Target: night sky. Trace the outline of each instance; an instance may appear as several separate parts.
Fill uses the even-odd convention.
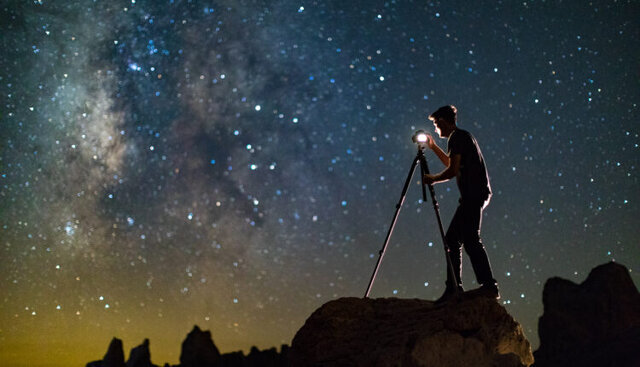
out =
[[[427,116],[444,104],[458,107],[458,125],[476,136],[486,160],[495,195],[483,218],[483,239],[503,296],[500,301],[521,324],[535,349],[544,282],[555,275],[581,283],[594,266],[614,260],[628,267],[636,284],[640,284],[640,124],[640,4],[636,1],[503,1],[479,2],[231,0],[211,1],[13,1],[0,5],[0,151],[0,360],[3,366],[79,366],[103,356],[112,337],[124,339],[125,352],[150,337],[153,363],[177,363],[182,340],[195,324],[210,331],[221,352],[287,345],[312,311],[331,299],[347,296],[363,297],[416,150],[410,136],[418,129],[434,130]],[[436,298],[442,294],[446,269],[441,240],[431,202],[423,203],[416,174],[370,297]],[[435,185],[446,229],[460,197],[454,182]],[[475,278],[465,253],[463,281],[466,289],[475,288]],[[433,173],[444,169],[432,152],[426,152]],[[436,140],[446,150],[446,140]]]

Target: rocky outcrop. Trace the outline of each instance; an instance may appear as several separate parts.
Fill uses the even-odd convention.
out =
[[[260,350],[253,346],[247,356],[241,351],[224,354],[220,354],[212,339],[210,331],[202,331],[197,325],[192,330],[183,342],[180,357],[180,365],[173,366],[165,363],[164,367],[288,367],[288,345],[282,345],[280,353],[274,348]],[[121,340],[115,338],[111,341],[106,356],[101,360],[88,363],[86,367],[158,367],[151,362],[149,340],[145,339],[142,344],[132,349],[128,360],[125,365],[124,358],[123,345]]]
[[[126,367],[157,367],[156,365],[152,364],[151,359],[149,345],[149,339],[145,339],[142,344],[136,347],[131,349],[129,359],[126,363]]]
[[[189,333],[184,341],[183,340],[180,358],[180,367],[215,367],[220,364],[221,357],[219,351],[213,342],[210,331],[202,331],[198,326],[194,326],[193,330]]]
[[[544,313],[539,321],[540,348],[535,352],[536,367],[573,366],[640,366],[640,296],[627,270],[624,266],[612,262],[594,268],[583,283],[579,285],[561,278],[551,278],[546,282],[543,293]]]
[[[259,350],[255,347],[251,348],[250,353],[246,356],[241,352],[235,352],[222,355],[222,362],[219,367],[284,367],[288,366],[288,351],[289,347],[286,345],[282,345],[280,353],[274,347],[266,350]]]
[[[124,357],[124,353],[122,340],[118,339],[114,337],[110,343],[107,352],[102,360],[90,362],[85,366],[89,367],[126,367]]]
[[[356,366],[369,367],[404,366],[408,367],[429,366],[494,366],[506,367],[527,366],[533,364],[533,358],[528,340],[524,336],[521,326],[493,299],[464,295],[443,305],[437,306],[431,301],[412,299],[379,299],[343,298],[326,303],[312,314],[294,337],[290,353],[290,362],[293,367],[334,366]]]

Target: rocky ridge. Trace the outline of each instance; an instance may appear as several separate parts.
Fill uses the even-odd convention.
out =
[[[253,346],[247,356],[242,351],[220,354],[212,339],[210,331],[202,331],[198,326],[194,327],[183,342],[180,357],[180,364],[172,366],[167,363],[163,367],[284,367],[288,366],[287,358],[289,349],[288,345],[282,345],[280,353],[274,347],[263,351]],[[145,339],[143,344],[132,349],[129,358],[125,364],[122,340],[113,338],[105,355],[102,360],[95,361],[88,363],[85,367],[159,367],[152,363],[149,348],[149,340]]]

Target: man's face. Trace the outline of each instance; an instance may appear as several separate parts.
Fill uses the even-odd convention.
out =
[[[433,121],[434,129],[440,138],[444,138],[445,137],[443,134],[443,127],[445,127],[446,122],[442,119],[440,118]]]

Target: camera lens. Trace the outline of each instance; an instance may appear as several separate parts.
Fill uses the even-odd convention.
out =
[[[412,141],[415,143],[426,143],[427,141],[427,136],[426,132],[422,130],[419,130],[415,132],[415,133],[412,137]]]

